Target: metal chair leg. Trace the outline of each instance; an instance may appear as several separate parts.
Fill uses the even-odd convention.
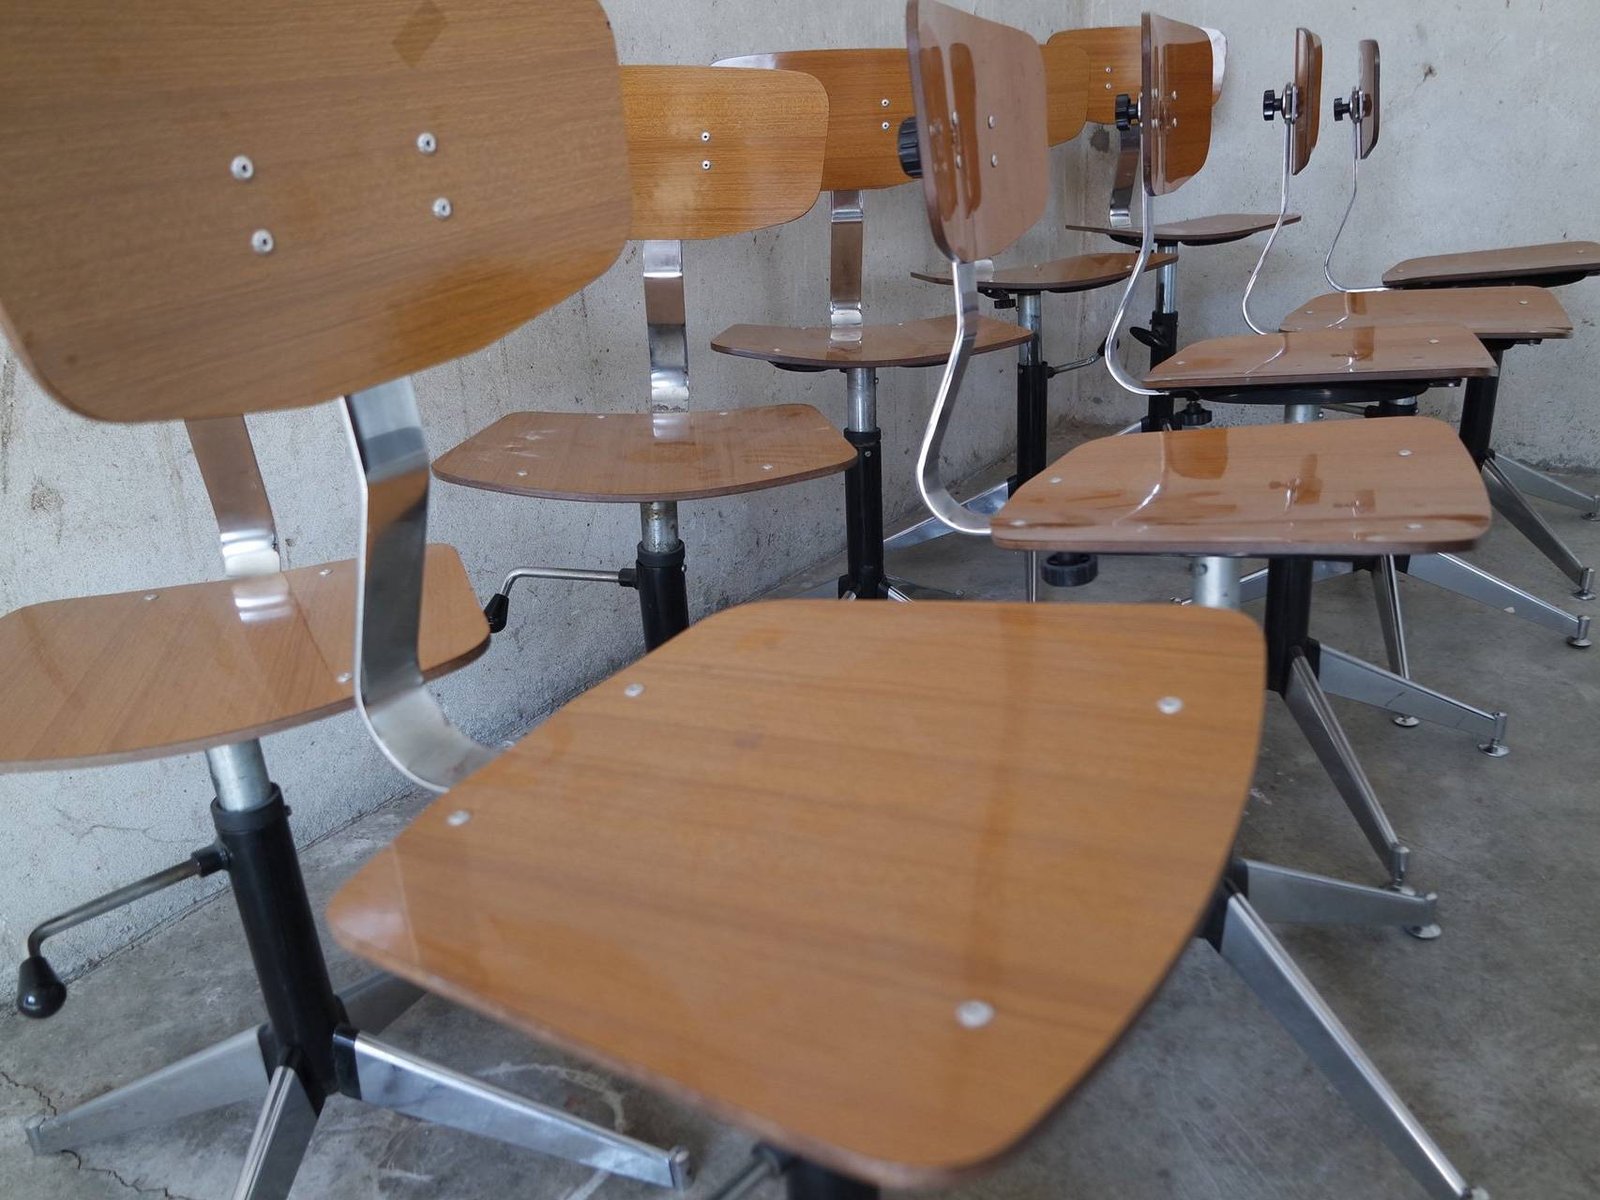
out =
[[[1496,511],[1507,518],[1535,547],[1575,584],[1574,596],[1582,600],[1593,600],[1594,570],[1581,562],[1574,553],[1532,506],[1492,456],[1483,465],[1482,471],[1491,502]]]
[[[887,537],[884,542],[885,553],[903,550],[922,543],[940,538],[952,532],[951,528],[935,517],[927,516]],[[999,512],[1009,498],[1009,485],[1005,482],[1000,482],[981,493],[963,502],[963,506],[974,513],[989,515]]]
[[[247,1151],[244,1166],[233,1193],[233,1200],[284,1200],[288,1196],[316,1126],[318,1110],[294,1069],[285,1063],[274,1071],[264,1104]]]
[[[28,1139],[35,1153],[48,1154],[75,1148],[246,1100],[259,1100],[267,1093],[269,1074],[262,1055],[258,1029],[251,1028],[63,1113],[45,1118],[27,1128]]]
[[[1412,888],[1382,889],[1252,860],[1239,860],[1235,867],[1243,873],[1244,890],[1253,908],[1269,923],[1337,924],[1384,927],[1396,925],[1412,936],[1428,941],[1439,936],[1441,931],[1436,919],[1437,894],[1419,894]]]
[[[1283,698],[1317,756],[1397,887],[1403,884],[1409,860],[1409,849],[1400,841],[1361,766],[1307,659],[1297,651],[1290,665],[1289,681]]]
[[[1264,599],[1266,595],[1268,571],[1264,568],[1245,575],[1239,580],[1239,597],[1241,604]],[[1328,560],[1318,560],[1313,567],[1313,582],[1315,583],[1354,572],[1354,566],[1348,562]]]
[[[1320,1069],[1358,1116],[1373,1130],[1434,1200],[1488,1200],[1487,1193],[1470,1185],[1368,1057],[1243,895],[1228,897],[1218,944],[1219,953]]]
[[[1391,672],[1403,678],[1411,679],[1405,635],[1403,613],[1398,585],[1398,574],[1393,557],[1381,557],[1371,575]],[[1420,723],[1417,717],[1402,713],[1392,717],[1394,725],[1407,728],[1414,727]]]
[[[1320,647],[1320,663],[1317,674],[1323,691],[1392,712],[1414,715],[1431,723],[1473,734],[1484,739],[1479,745],[1480,750],[1492,757],[1501,757],[1510,752],[1505,745],[1506,713],[1479,709],[1329,646]]]
[[[339,1037],[341,1088],[364,1103],[664,1187],[684,1187],[689,1181],[689,1154],[683,1147],[664,1149],[637,1140],[448,1069],[360,1033]]]
[[[1572,614],[1451,554],[1430,554],[1411,557],[1405,569],[1409,575],[1565,635],[1569,644],[1579,648],[1589,648],[1590,616]]]
[[[1509,483],[1523,493],[1576,510],[1587,520],[1600,520],[1600,495],[1583,492],[1517,460],[1496,452],[1493,459]]]

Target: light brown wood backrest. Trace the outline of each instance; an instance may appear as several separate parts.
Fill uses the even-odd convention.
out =
[[[1073,44],[1050,42],[1041,47],[1046,75],[1047,99],[1047,134],[1050,145],[1058,145],[1072,140],[1080,133],[1087,120],[1090,83],[1088,61],[1082,50]]]
[[[489,344],[606,270],[628,235],[629,193],[618,71],[610,26],[595,0],[52,0],[8,5],[0,53],[0,323],[32,373],[61,402],[92,417],[115,421],[207,417],[308,405],[405,375]]]
[[[633,239],[710,239],[784,223],[807,213],[818,197],[826,140],[828,105],[826,92],[816,78],[793,71],[736,72],[696,66],[627,66],[622,69],[622,89],[632,181]]]
[[[1211,39],[1204,29],[1146,13],[1142,25],[1143,84],[1140,122],[1146,187],[1153,196],[1173,192],[1202,168],[1209,152],[1213,95],[1213,53]]]
[[[1294,82],[1301,96],[1301,111],[1295,126],[1291,150],[1291,172],[1298,175],[1308,163],[1317,143],[1319,134],[1323,59],[1322,42],[1319,36],[1302,27],[1296,30]]]
[[[901,122],[912,113],[911,82],[905,53],[899,49],[834,49],[751,55],[720,60],[715,66],[776,69],[801,72],[815,77],[827,92],[829,110],[827,146],[821,181],[822,190],[879,189],[909,183],[898,159],[898,132]]]
[[[1099,124],[1113,124],[1115,120],[1115,101],[1118,94],[1125,94],[1136,100],[1142,88],[1142,30],[1140,25],[1084,28],[1057,32],[1045,44],[1047,64],[1053,48],[1074,48],[1083,53],[1088,66],[1087,93],[1087,121]],[[1220,99],[1224,79],[1219,71],[1213,76],[1212,103]],[[1225,39],[1215,31],[1206,31],[1216,45],[1225,45]]]
[[[933,0],[910,0],[907,9],[907,40],[918,113],[918,129],[925,196],[934,240],[949,257],[967,262],[994,257],[1024,234],[1042,215],[1048,196],[1048,152],[1044,64],[1040,46],[1033,38],[1009,26],[985,20]]]

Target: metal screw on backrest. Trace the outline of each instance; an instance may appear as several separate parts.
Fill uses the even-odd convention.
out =
[[[882,107],[887,108],[890,106],[890,102],[889,98],[882,98],[880,102]]]
[[[453,212],[453,207],[449,199],[444,197],[439,197],[432,203],[432,212],[435,217],[442,220],[450,217]]]
[[[255,231],[251,239],[251,244],[256,253],[264,255],[273,252],[275,241],[270,231],[262,229]]]
[[[252,178],[254,173],[254,168],[252,160],[248,156],[240,155],[234,158],[230,165],[230,171],[234,178],[241,181],[246,181]]]
[[[708,172],[712,167],[711,160],[707,159],[708,160],[702,160],[701,165],[701,169]]]
[[[435,153],[437,146],[437,141],[434,135],[428,131],[419,134],[416,140],[416,145],[421,154],[428,155]]]
[[[711,135],[709,131],[702,131],[700,135],[700,140],[703,142],[709,142],[711,139]]]

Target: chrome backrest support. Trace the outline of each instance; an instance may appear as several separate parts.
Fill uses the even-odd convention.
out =
[[[1258,335],[1272,332],[1257,323],[1253,318],[1250,307],[1251,297],[1267,260],[1284,225],[1287,215],[1294,140],[1294,126],[1298,116],[1298,90],[1291,83],[1285,86],[1282,124],[1284,132],[1280,189],[1280,203],[1276,221],[1249,277],[1241,301],[1241,309],[1247,325]]]
[[[248,429],[242,416],[190,419],[184,423],[216,517],[226,578],[235,579],[278,574],[282,569],[275,520]]]
[[[1147,185],[1142,186],[1141,241],[1136,261],[1121,291],[1106,341],[1104,355],[1107,368],[1115,381],[1124,389],[1136,395],[1157,396],[1164,393],[1144,386],[1129,373],[1120,356],[1120,338],[1122,329],[1127,319],[1133,296],[1146,271],[1154,246],[1154,233],[1157,221],[1154,205],[1154,198]]]
[[[830,340],[835,343],[858,344],[862,339],[863,320],[862,302],[864,263],[864,220],[863,193],[859,188],[829,192],[830,226]]]
[[[403,773],[423,787],[442,793],[497,756],[453,725],[425,686],[418,650],[423,587],[430,466],[414,392],[409,377],[345,396],[344,408],[351,444],[362,478],[360,505],[362,548],[357,563],[358,584],[353,667],[356,707],[382,752]]]
[[[979,313],[976,264],[957,260],[951,262],[956,308],[956,333],[919,450],[917,465],[917,482],[920,495],[933,515],[956,532],[987,536],[990,532],[991,521],[988,515],[974,513],[956,500],[941,477],[942,445],[953,408],[975,341]]]
[[[678,240],[648,240],[641,244],[650,375],[651,412],[679,412],[687,410],[689,401],[688,364],[683,266],[683,242]]]

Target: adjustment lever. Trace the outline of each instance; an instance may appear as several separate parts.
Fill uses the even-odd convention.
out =
[[[227,855],[220,845],[213,844],[195,852],[185,861],[106,894],[43,922],[30,933],[27,940],[28,956],[19,967],[16,1006],[19,1013],[30,1018],[43,1019],[54,1015],[65,1003],[68,990],[52,966],[41,954],[44,940],[94,918],[188,879],[204,877],[227,868]]]
[[[505,630],[509,609],[509,596],[514,585],[521,579],[542,579],[587,582],[611,582],[623,587],[634,587],[636,571],[631,567],[615,571],[561,568],[519,568],[509,573],[499,590],[484,604],[483,613],[493,635]]]

